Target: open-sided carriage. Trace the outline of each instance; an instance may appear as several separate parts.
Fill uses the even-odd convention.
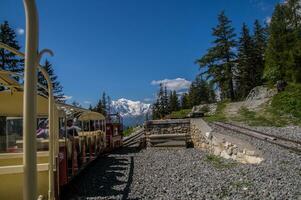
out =
[[[53,101],[53,113],[52,122],[49,126],[49,105],[48,96],[38,92],[37,97],[37,121],[31,122],[37,125],[36,139],[37,145],[38,193],[44,196],[48,195],[50,189],[49,184],[53,184],[53,192],[57,199],[59,199],[60,191],[67,183],[100,154],[106,151],[109,151],[120,146],[122,138],[121,134],[122,130],[122,118],[117,115],[110,115],[107,119],[101,114],[82,108]],[[24,171],[23,166],[23,96],[24,94],[22,86],[14,77],[14,73],[0,70],[0,86],[2,87],[0,91],[0,155],[0,199],[22,199],[22,195],[23,183],[22,179]],[[53,135],[53,154],[50,153],[49,148],[50,135]],[[49,162],[53,159],[52,171],[51,172]]]
[[[70,118],[66,120],[66,126],[62,129],[64,134],[62,137],[66,140],[66,148],[61,148],[60,153],[61,157],[66,157],[66,161],[60,165],[60,170],[65,172],[67,174],[62,174],[61,178],[60,183],[67,183],[70,178],[78,173],[82,169],[90,162],[94,160],[98,155],[102,153],[106,150],[105,123],[105,118],[102,114],[95,112],[89,111],[85,111],[87,112],[79,113],[77,118]]]

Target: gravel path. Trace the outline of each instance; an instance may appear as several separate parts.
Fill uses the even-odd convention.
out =
[[[253,144],[262,149],[266,158],[260,165],[250,165],[235,163],[232,161],[209,156],[209,154],[195,149],[150,149],[139,151],[135,151],[135,149],[125,149],[114,153],[106,157],[99,158],[89,169],[82,173],[81,179],[75,179],[68,189],[69,197],[66,196],[62,199],[172,199],[235,199],[239,200],[246,199],[301,199],[301,157],[274,146],[258,141],[252,140]],[[224,131],[219,130],[215,127],[214,131]]]
[[[235,124],[249,128],[267,133],[272,135],[285,137],[288,138],[296,140],[301,141],[301,127],[297,126],[276,127],[256,126],[257,127],[251,126],[249,126],[242,123],[238,123],[230,122],[234,124]]]

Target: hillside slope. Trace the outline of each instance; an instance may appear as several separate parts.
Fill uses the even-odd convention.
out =
[[[301,125],[301,85],[295,84],[289,84],[285,90],[285,91],[277,93],[276,89],[269,89],[266,87],[260,86],[253,89],[248,96],[245,101],[237,102],[219,102],[216,107],[214,105],[215,110],[210,110],[209,114],[206,114],[206,119],[209,121],[234,121],[256,126],[276,126],[297,125]],[[203,109],[204,106],[213,107],[208,105],[200,105],[192,110],[197,111]]]

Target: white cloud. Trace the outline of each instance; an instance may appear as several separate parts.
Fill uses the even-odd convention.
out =
[[[64,95],[63,98],[63,100],[69,100],[73,98],[74,97],[70,96]]]
[[[83,102],[85,103],[83,104],[91,104],[92,102],[87,100]]]
[[[265,18],[265,22],[269,25],[271,22],[271,17],[269,16]]]
[[[191,84],[191,82],[183,78],[178,78],[174,79],[170,79],[158,80],[154,80],[150,83],[153,85],[157,85],[162,84],[167,87],[167,89],[171,90],[175,90],[177,91],[185,89],[188,89]]]
[[[17,28],[16,31],[17,35],[23,35],[25,32],[26,31],[22,28]]]

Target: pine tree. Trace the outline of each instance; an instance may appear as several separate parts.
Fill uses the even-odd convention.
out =
[[[269,28],[269,36],[268,43],[266,51],[266,59],[264,72],[264,76],[269,82],[274,83],[279,80],[283,80],[297,82],[301,82],[301,52],[300,48],[301,44],[301,28],[300,21],[301,17],[300,10],[301,10],[299,1],[295,0],[289,0],[284,4],[279,4],[277,5],[273,14]]]
[[[267,44],[267,27],[263,27],[260,23],[259,20],[255,20],[254,25],[254,33],[252,38],[253,42],[253,57],[254,55],[253,61],[256,75],[255,76],[255,81],[253,81],[257,83],[257,85],[262,85],[264,81],[263,79],[263,75],[265,59],[265,51]]]
[[[181,109],[185,109],[192,108],[190,106],[189,99],[189,95],[186,93],[184,93],[181,98]]]
[[[205,103],[210,103],[215,101],[215,95],[214,91],[207,81],[202,78],[202,77],[198,75],[192,83],[189,89],[189,92],[188,92],[190,107],[191,107]]]
[[[274,84],[278,80],[282,80],[286,79],[286,73],[285,66],[287,65],[287,61],[289,56],[287,52],[286,53],[288,39],[287,36],[287,26],[285,9],[284,5],[278,4],[276,7],[272,17],[271,22],[269,26],[269,38],[267,47],[266,52],[266,59],[264,73],[265,78]]]
[[[163,116],[165,116],[170,113],[169,108],[168,93],[166,85],[164,88],[164,92],[162,101],[163,109]]]
[[[234,100],[235,96],[234,95],[233,76],[233,72],[235,57],[234,49],[236,46],[234,29],[231,25],[231,21],[228,19],[223,11],[219,14],[218,19],[218,23],[217,27],[213,28],[213,33],[212,33],[215,38],[213,42],[214,46],[208,50],[207,54],[197,61],[202,69],[205,69],[204,75],[206,75],[208,79],[212,79],[218,86],[221,90],[221,98],[223,99],[228,98]]]
[[[158,93],[157,96],[156,102],[152,105],[153,117],[153,119],[160,119],[164,117],[170,113],[170,109],[169,100],[168,92],[166,86],[163,86],[163,84],[160,84],[160,88]]]
[[[111,112],[111,108],[112,104],[111,97],[109,96],[107,96],[107,113],[110,114]]]
[[[246,24],[244,23],[242,27],[241,37],[239,38],[237,66],[236,82],[237,86],[237,96],[242,99],[242,98],[246,97],[251,89],[257,85],[256,79],[259,74],[257,74],[255,66],[254,47],[253,41],[248,28]]]
[[[170,91],[169,98],[169,113],[170,113],[174,111],[178,111],[179,109],[179,101],[176,91]]]
[[[163,84],[160,84],[160,87],[158,95],[158,112],[159,118],[163,118],[165,114],[165,106],[164,91]]]
[[[23,69],[23,59],[19,59],[16,55],[9,51],[0,48],[0,69],[15,72],[21,72]],[[16,35],[14,30],[10,27],[7,21],[4,21],[4,23],[0,25],[0,42],[1,42],[9,46],[18,50],[20,49],[20,47],[16,39]]]
[[[301,83],[301,4],[300,0],[288,0],[286,1],[287,11],[288,27],[289,25],[288,30],[289,30],[291,35],[292,41],[291,40],[292,45],[290,50],[291,68],[288,68],[288,76],[290,77],[291,81]]]
[[[102,114],[105,115],[107,114],[107,107],[108,109],[107,103],[107,99],[106,94],[107,93],[103,92],[102,97],[102,102],[101,100],[102,104],[102,112],[103,110]]]
[[[161,118],[159,108],[159,102],[157,98],[156,102],[152,105],[152,111],[153,115],[152,113],[152,118],[153,120],[160,119]]]
[[[63,96],[64,96],[63,92],[63,88],[60,83],[57,79],[59,78],[55,75],[54,70],[51,63],[46,59],[44,64],[42,67],[45,69],[49,76],[51,80],[53,89],[53,94],[56,100],[57,99],[59,101],[63,101]],[[42,85],[43,87],[47,88],[48,86],[48,84],[46,80],[40,71],[38,74],[38,83]],[[40,89],[38,90],[44,94],[44,95],[48,95],[48,91],[43,90],[45,89]]]
[[[102,100],[100,98],[96,105],[94,109],[92,109],[96,112],[98,112],[102,114],[104,113]]]
[[[90,104],[88,109],[91,111],[93,111],[94,110],[91,104]]]

